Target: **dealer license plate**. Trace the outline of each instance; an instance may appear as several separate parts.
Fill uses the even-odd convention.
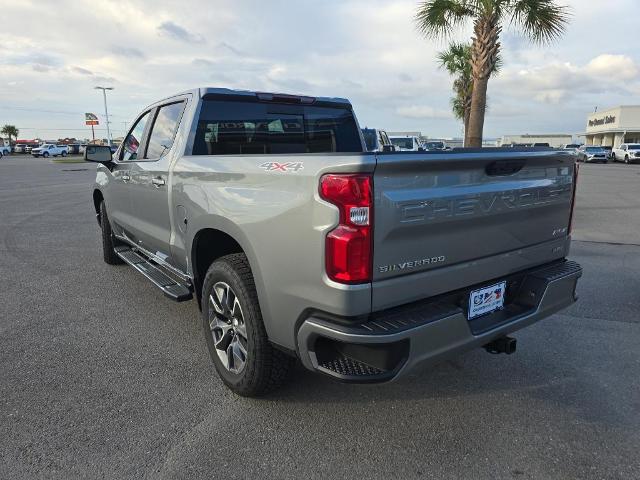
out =
[[[503,281],[494,285],[475,290],[470,293],[469,304],[468,319],[470,320],[476,317],[493,312],[504,307],[504,298],[506,287],[506,282]]]

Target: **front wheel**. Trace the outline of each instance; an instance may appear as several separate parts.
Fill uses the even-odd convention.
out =
[[[43,158],[47,158],[49,155],[49,153],[48,152],[44,152],[42,155]]]
[[[612,161],[615,162],[617,161],[615,153],[612,153],[611,158]]]
[[[629,164],[629,157],[627,154],[624,159],[624,163],[627,164]]]
[[[216,260],[210,267],[205,278],[202,293],[202,315],[203,329],[211,359],[219,376],[228,388],[239,395],[250,397],[262,395],[280,386],[286,379],[293,363],[293,358],[278,350],[269,342],[263,322],[252,273],[245,254],[231,254]]]
[[[107,213],[105,201],[101,201],[99,209],[100,217],[100,223],[102,236],[103,256],[104,262],[110,265],[119,265],[125,262],[116,254],[114,249],[119,243],[113,234]]]

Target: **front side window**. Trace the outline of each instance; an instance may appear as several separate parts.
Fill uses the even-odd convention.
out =
[[[160,107],[159,109],[148,140],[147,152],[144,158],[151,159],[158,159],[166,155],[172,147],[184,106],[184,102],[179,102]]]
[[[135,161],[137,158],[145,127],[149,117],[149,112],[146,112],[136,123],[123,142],[122,149],[120,156],[120,160],[125,161]]]
[[[254,102],[218,100],[204,100],[202,107],[193,148],[193,155],[274,154],[301,153],[362,152],[360,132],[350,109],[305,105],[288,105]]]

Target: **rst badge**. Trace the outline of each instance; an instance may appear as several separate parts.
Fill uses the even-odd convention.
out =
[[[259,166],[266,171],[287,172],[298,172],[304,168],[303,162],[286,162],[282,163],[276,162],[265,162]]]

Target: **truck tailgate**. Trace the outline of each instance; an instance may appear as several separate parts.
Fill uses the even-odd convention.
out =
[[[431,296],[486,281],[565,256],[568,252],[568,230],[574,181],[575,157],[568,153],[553,151],[505,151],[501,149],[487,149],[480,151],[466,152],[378,154],[374,180],[375,205],[374,211],[373,309],[384,308]]]

